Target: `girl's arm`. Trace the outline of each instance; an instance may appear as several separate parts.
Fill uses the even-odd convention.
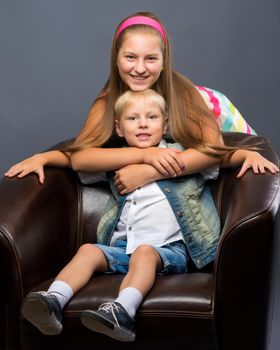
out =
[[[155,167],[145,164],[133,165],[127,166],[117,171],[115,177],[115,184],[118,191],[122,195],[129,193],[137,188],[158,180],[169,178],[171,176],[165,176],[158,171]],[[254,173],[264,173],[266,168],[273,174],[279,172],[279,168],[273,163],[269,161],[257,152],[245,150],[238,150],[221,160],[220,167],[237,167],[243,164],[237,176],[238,178],[242,177],[249,168],[253,168]],[[197,151],[192,149],[188,149],[180,154],[186,164],[185,169],[181,174],[184,175],[200,172],[220,162],[218,159],[212,159]]]
[[[129,165],[136,164],[148,164],[154,166],[158,173],[164,176],[178,176],[192,173],[200,171],[219,163],[220,159],[211,157],[193,149],[189,149],[184,151],[179,151],[174,149],[168,148],[151,147],[146,149],[141,149],[133,147],[129,147],[120,149],[114,148],[88,148],[71,154],[71,160],[73,169],[77,171],[94,173],[104,171],[117,170]],[[213,127],[213,123],[205,123],[203,130],[203,138],[206,143],[216,145],[224,145],[222,136],[218,127]],[[200,134],[201,130],[196,126],[192,126],[194,133]]]
[[[243,176],[248,169],[252,168],[255,174],[261,173],[265,173],[265,169],[267,169],[273,174],[279,172],[279,168],[273,163],[269,161],[265,158],[259,153],[254,151],[240,149],[223,158],[221,163],[221,167],[237,167],[242,166],[237,176],[239,178]]]
[[[21,178],[32,172],[36,173],[38,175],[39,181],[42,185],[44,182],[44,165],[48,165],[60,167],[66,167],[70,166],[70,159],[69,154],[54,150],[55,151],[50,151],[39,154],[36,154],[12,166],[4,175],[10,177],[16,176],[19,178]]]
[[[12,166],[4,175],[8,177],[12,177],[17,176],[19,179],[33,172],[38,174],[39,180],[42,185],[44,181],[44,166],[48,165],[60,167],[71,167],[70,153],[66,153],[56,150],[36,154]],[[102,117],[104,112],[105,104],[103,100],[99,100],[94,103],[90,111],[83,127],[77,136],[76,141],[79,141],[88,135],[96,118]]]
[[[175,149],[172,149],[153,147],[142,149],[134,147],[128,147],[124,148],[88,148],[71,154],[71,161],[73,169],[77,171],[91,173],[97,173],[103,171],[117,170],[126,166],[134,164],[149,164],[155,167],[159,173],[165,176],[173,176],[180,175],[184,167],[184,163],[180,155],[182,152]]]
[[[115,180],[115,184],[117,189],[119,193],[123,195],[128,193],[140,187],[152,182],[159,180],[170,178],[170,175],[165,175],[157,170],[158,169],[149,164],[135,164],[126,166],[116,171]],[[193,174],[207,169],[211,167],[219,164],[220,160],[221,159],[210,157],[196,150],[191,149],[180,152],[180,156],[185,166],[184,168],[178,176]]]

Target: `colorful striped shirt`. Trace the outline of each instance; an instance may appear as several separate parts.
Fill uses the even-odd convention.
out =
[[[213,113],[217,123],[222,131],[228,131],[246,133],[252,135],[257,135],[253,128],[249,125],[237,109],[225,95],[218,91],[205,87],[200,86],[196,86],[198,90],[202,96],[208,107]]]

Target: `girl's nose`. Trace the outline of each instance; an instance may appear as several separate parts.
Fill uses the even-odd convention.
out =
[[[146,71],[145,63],[144,61],[139,59],[140,60],[137,60],[135,68],[136,73],[140,75],[144,74]]]

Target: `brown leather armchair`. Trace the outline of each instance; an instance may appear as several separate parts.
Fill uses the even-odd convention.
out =
[[[222,224],[221,240],[215,262],[199,271],[190,265],[191,272],[183,275],[158,276],[154,287],[145,299],[137,314],[136,342],[127,344],[118,342],[103,335],[91,332],[81,324],[79,317],[83,309],[97,308],[101,303],[115,298],[122,276],[118,275],[98,275],[73,297],[64,310],[63,333],[58,336],[44,336],[21,316],[20,305],[25,295],[32,290],[45,290],[59,271],[71,258],[82,243],[95,241],[96,228],[108,196],[107,184],[82,185],[76,173],[69,169],[60,169],[48,167],[44,186],[39,184],[35,174],[22,179],[2,179],[0,184],[0,270],[2,274],[1,301],[1,340],[0,347],[8,349],[97,349],[111,345],[115,348],[148,349],[163,346],[167,349],[182,346],[187,349],[202,350],[256,350],[265,349],[268,314],[270,274],[272,262],[275,218],[279,205],[279,175],[273,175],[268,172],[264,175],[254,175],[250,169],[242,179],[236,179],[237,169],[222,169],[218,180],[210,184]],[[224,133],[226,144],[249,143],[263,141],[261,154],[278,164],[278,158],[269,142],[264,137],[233,133]]]

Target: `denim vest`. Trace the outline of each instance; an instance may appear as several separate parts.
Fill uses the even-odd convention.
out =
[[[197,268],[201,268],[213,261],[215,257],[220,235],[220,221],[212,196],[203,176],[199,174],[194,174],[166,180],[160,180],[156,182],[165,195],[172,209],[182,231],[189,254]],[[105,209],[105,213],[100,220],[97,231],[97,243],[109,245],[111,238],[120,216],[121,212],[126,200],[126,195],[119,195],[114,185],[113,175],[111,172],[108,177],[111,190],[111,194]],[[177,148],[182,148],[177,144],[168,144],[168,147]]]

